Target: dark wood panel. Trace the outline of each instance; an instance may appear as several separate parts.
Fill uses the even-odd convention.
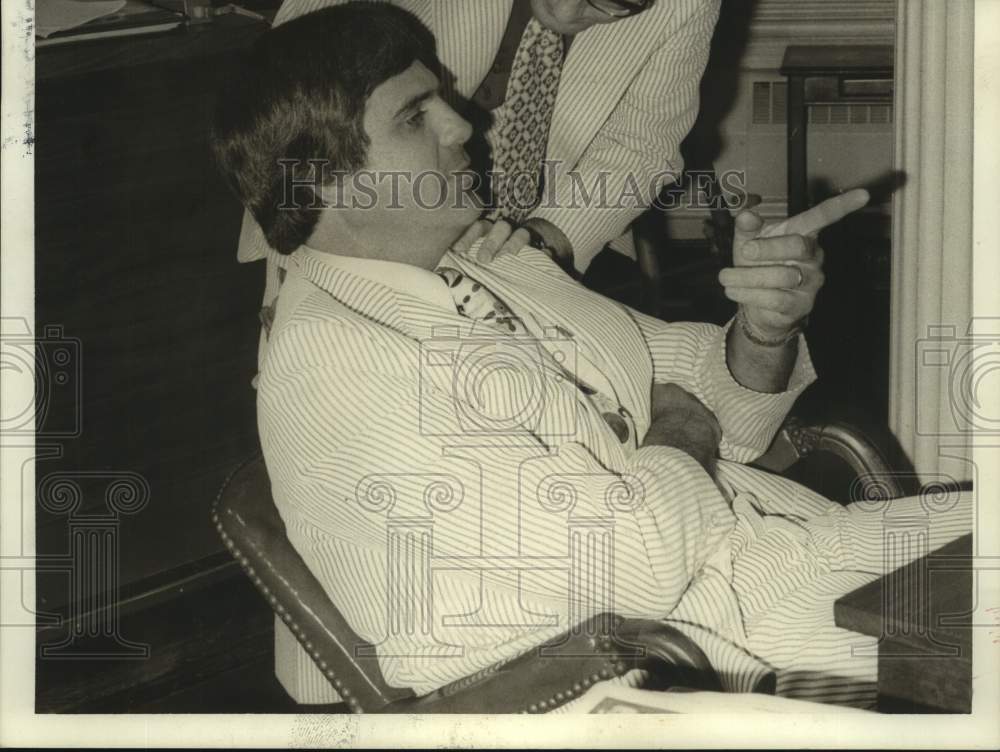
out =
[[[81,390],[52,388],[42,438],[48,428],[80,424],[79,436],[56,439],[63,456],[39,464],[37,478],[40,485],[53,473],[79,481],[84,499],[76,514],[107,514],[102,485],[115,472],[135,472],[149,485],[149,503],[136,515],[120,517],[118,583],[126,585],[221,550],[209,521],[209,506],[228,471],[256,449],[255,394],[249,383],[256,371],[257,311],[263,284],[263,266],[239,266],[234,256],[242,210],[217,173],[208,146],[208,127],[219,81],[236,65],[240,51],[263,31],[262,23],[226,18],[210,27],[142,39],[116,40],[38,52],[36,104],[36,326],[56,325],[80,347],[70,371]],[[68,516],[38,510],[38,548],[42,555],[63,556],[70,546]],[[69,577],[53,573],[39,577],[39,606],[49,610],[67,605]]]
[[[187,593],[176,589],[172,598],[126,616],[121,623],[121,635],[128,640],[149,645],[149,658],[92,660],[39,658],[36,664],[36,713],[95,712],[119,713],[136,711],[141,705],[155,701],[246,665],[253,665],[258,673],[248,678],[264,688],[273,684],[272,614],[245,577],[237,570],[221,581],[202,587],[188,585]],[[51,645],[65,636],[55,629],[39,634],[39,645]],[[217,697],[214,704],[205,705],[207,713],[233,703],[231,698]],[[77,643],[80,648],[92,647],[94,640]],[[286,695],[284,708],[289,705]]]
[[[95,74],[126,75],[149,66],[165,67],[214,56],[239,52],[260,35],[263,26],[260,22],[239,16],[224,16],[214,20],[212,25],[185,27],[166,33],[151,36],[109,39],[79,44],[48,47],[38,50],[36,56],[36,81],[39,85],[54,81],[65,81]],[[280,0],[263,4],[271,7],[263,13],[269,16],[280,4]]]
[[[273,613],[227,552],[177,569],[124,589],[119,630],[124,639],[149,645],[149,657],[135,660],[83,660],[39,658],[36,663],[36,713],[346,713],[346,705],[297,705],[278,683],[273,670]],[[51,645],[66,638],[66,626],[38,629],[38,645]],[[82,648],[93,647],[94,640],[77,643]]]

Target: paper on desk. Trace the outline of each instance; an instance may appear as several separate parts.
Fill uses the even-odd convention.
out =
[[[37,0],[35,18],[35,35],[44,38],[56,32],[75,28],[95,19],[116,13],[126,5],[125,0]]]
[[[663,692],[635,689],[610,682],[601,682],[596,685],[581,698],[565,710],[570,713],[608,714],[646,714],[671,713],[686,714],[723,713],[732,715],[740,713],[816,714],[852,714],[858,717],[871,717],[869,711],[760,694],[744,694],[703,691],[669,691]]]

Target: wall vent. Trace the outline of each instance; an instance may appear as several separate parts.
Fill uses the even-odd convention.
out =
[[[785,124],[787,115],[787,86],[786,82],[758,81],[753,83],[752,124],[757,125],[770,125]]]
[[[893,107],[889,104],[873,104],[856,103],[846,104],[813,105],[809,107],[809,124],[838,126],[853,125],[885,125],[893,123]],[[752,125],[784,125],[787,121],[787,83],[779,81],[758,81],[753,83],[752,102]]]
[[[814,105],[809,108],[809,120],[810,124],[839,126],[848,125],[880,125],[891,124],[893,120],[892,106],[887,104],[871,104],[854,103],[850,104]]]

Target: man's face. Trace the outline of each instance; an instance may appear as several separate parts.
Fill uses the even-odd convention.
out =
[[[597,24],[613,23],[620,19],[611,16],[594,7],[585,0],[531,0],[532,8],[534,15],[542,25],[560,34],[569,35],[575,35]]]
[[[470,197],[462,193],[459,173],[469,166],[469,158],[463,146],[472,134],[471,126],[448,106],[439,94],[439,79],[418,60],[405,71],[377,86],[366,103],[363,125],[369,141],[366,167],[353,177],[358,182],[347,189],[347,196],[363,207],[345,212],[345,222],[357,238],[371,247],[373,256],[431,269],[435,268],[444,250],[480,215],[480,209]]]

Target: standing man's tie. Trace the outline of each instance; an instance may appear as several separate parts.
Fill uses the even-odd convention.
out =
[[[512,66],[504,103],[494,111],[494,122],[487,135],[493,151],[493,198],[496,208],[489,214],[490,219],[506,218],[518,224],[522,223],[538,202],[542,163],[546,152],[549,130],[561,76],[564,53],[564,43],[561,35],[545,27],[532,16],[524,31]]]

